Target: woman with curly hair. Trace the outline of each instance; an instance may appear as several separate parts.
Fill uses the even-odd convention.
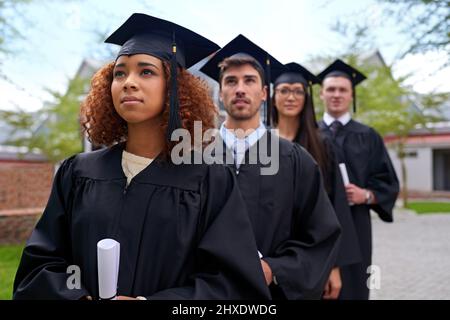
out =
[[[118,299],[254,299],[269,298],[249,220],[232,172],[223,165],[189,164],[176,165],[169,159],[173,144],[169,139],[174,129],[183,128],[193,133],[194,121],[202,121],[203,131],[213,126],[215,108],[204,84],[184,69],[219,49],[214,43],[187,29],[167,21],[141,14],[134,14],[105,41],[122,45],[116,61],[105,66],[94,75],[90,92],[81,108],[81,122],[92,142],[108,147],[94,152],[76,155],[64,161],[57,173],[47,207],[25,247],[14,285],[14,299],[62,299],[99,298],[97,271],[97,241],[107,238],[118,240],[121,249],[117,291]],[[67,269],[72,265],[79,266],[81,278],[79,287],[69,286]]]
[[[312,85],[318,83],[318,79],[304,67],[296,63],[285,64],[286,72],[278,76],[274,83],[274,94],[272,98],[272,120],[281,137],[299,144],[305,148],[313,157],[321,169],[329,199],[333,206],[342,228],[341,243],[336,263],[329,276],[323,294],[323,299],[337,299],[343,285],[340,272],[341,268],[361,261],[361,255],[355,228],[352,219],[341,175],[336,162],[331,142],[326,137],[321,135],[317,125],[312,97]]]

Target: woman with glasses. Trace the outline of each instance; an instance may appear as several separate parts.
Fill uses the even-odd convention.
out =
[[[334,155],[331,142],[321,135],[316,122],[312,94],[312,85],[318,83],[318,79],[304,67],[296,63],[285,64],[286,71],[277,77],[274,83],[274,94],[272,98],[272,119],[274,127],[279,130],[279,135],[283,138],[297,143],[304,147],[313,157],[317,162],[321,170],[328,195],[337,215],[342,228],[341,247],[335,266],[332,270],[324,290],[323,299],[338,299],[341,286],[346,286],[341,281],[339,267],[359,262],[361,258],[360,251],[346,196],[344,185]]]

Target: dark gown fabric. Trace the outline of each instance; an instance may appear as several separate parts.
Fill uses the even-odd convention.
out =
[[[258,248],[275,275],[278,285],[272,283],[270,287],[273,299],[320,299],[331,269],[334,265],[339,248],[340,226],[323,185],[322,177],[317,165],[310,155],[301,146],[279,138],[279,171],[273,175],[262,175],[261,168],[270,168],[258,151],[263,145],[267,146],[268,154],[276,158],[276,152],[270,147],[270,141],[274,136],[268,131],[261,139],[246,152],[245,163],[241,164],[237,172],[235,164],[227,164],[236,172],[239,188],[245,201],[253,227]],[[219,137],[217,143],[223,146],[221,155],[222,159],[232,159],[232,151],[226,148]],[[256,159],[252,164],[251,159]]]
[[[319,127],[323,134],[327,135],[333,142],[338,162],[346,164],[350,182],[362,188],[366,188],[374,192],[377,203],[373,205],[364,204],[351,206],[352,218],[356,229],[363,262],[352,264],[341,269],[341,273],[344,285],[341,291],[340,299],[354,299],[365,300],[369,298],[369,290],[367,283],[369,275],[368,268],[371,264],[372,250],[372,235],[370,209],[376,212],[384,222],[393,222],[393,209],[399,190],[399,183],[387,151],[380,135],[373,129],[351,119],[346,125],[341,127],[335,136],[323,121],[319,122]]]
[[[46,209],[26,245],[14,283],[14,299],[78,299],[89,294],[98,299],[97,258],[96,245],[99,240],[111,237],[121,243],[120,265],[118,283],[118,295],[133,296],[145,296],[149,299],[263,299],[270,298],[270,293],[266,286],[249,219],[233,173],[223,165],[175,165],[156,159],[133,179],[128,187],[121,165],[123,143],[110,148],[75,156],[65,161],[58,170]],[[69,275],[66,271],[69,265],[78,265],[81,270],[81,289],[68,289],[66,283]]]
[[[361,252],[355,226],[353,221],[350,207],[348,203],[345,188],[336,157],[332,142],[327,136],[323,135],[322,138],[325,149],[326,149],[328,162],[327,171],[322,174],[327,177],[325,180],[327,193],[335,211],[342,229],[340,248],[336,262],[336,266],[339,267],[356,263],[361,262]]]

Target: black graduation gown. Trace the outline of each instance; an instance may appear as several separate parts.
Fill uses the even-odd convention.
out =
[[[300,146],[283,139],[279,139],[279,171],[274,175],[261,175],[261,167],[270,167],[262,162],[257,151],[261,144],[267,143],[270,155],[270,143],[271,135],[268,131],[261,139],[246,152],[246,162],[241,164],[237,176],[239,187],[245,201],[253,227],[258,248],[277,279],[278,285],[272,284],[270,287],[273,299],[320,299],[331,269],[334,265],[339,247],[340,229],[339,223],[325,191],[321,175],[317,165],[310,155]],[[222,157],[232,159],[232,151],[224,147]],[[257,159],[256,164],[249,163],[249,159]],[[236,172],[235,164],[228,164]],[[219,139],[218,143],[225,144]]]
[[[340,223],[341,227],[341,239],[339,252],[336,261],[336,266],[341,268],[343,266],[361,262],[361,252],[355,226],[353,221],[350,207],[348,203],[345,188],[336,157],[332,142],[326,135],[322,135],[322,140],[327,153],[328,162],[327,171],[322,174],[327,177],[325,180],[328,185],[326,188],[328,196]]]
[[[266,286],[251,227],[233,173],[223,165],[172,165],[157,159],[134,178],[126,189],[126,178],[122,170],[121,161],[124,143],[114,147],[72,157],[64,162],[56,175],[47,207],[26,245],[14,283],[14,299],[76,299],[88,295],[98,299],[97,259],[96,243],[103,238],[112,238],[121,243],[118,295],[135,296],[145,296],[151,299],[257,299],[270,298],[270,293]],[[82,289],[69,290],[65,284],[69,276],[66,272],[68,265],[77,265],[81,268]]]
[[[341,273],[343,280],[343,287],[340,295],[340,299],[369,299],[369,291],[367,283],[369,275],[367,268],[371,265],[372,249],[372,235],[370,215],[370,209],[374,210],[384,222],[393,222],[393,209],[399,190],[398,180],[387,151],[380,135],[373,129],[351,119],[345,126],[341,127],[335,138],[332,138],[332,134],[328,127],[323,121],[319,122],[319,126],[322,132],[330,137],[333,141],[338,161],[346,164],[350,182],[360,187],[369,189],[373,191],[377,200],[377,204],[371,205],[351,205],[352,216],[357,233],[362,256],[362,262],[342,268]]]

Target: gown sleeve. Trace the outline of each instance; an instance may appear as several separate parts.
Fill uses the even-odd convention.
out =
[[[272,256],[263,258],[271,268],[278,284],[277,286],[289,300],[300,299],[320,299],[322,295],[324,286],[332,268],[335,264],[339,246],[341,229],[324,187],[322,177],[318,167],[310,155],[299,146],[295,144],[292,157],[294,163],[295,185],[295,192],[297,196],[292,219],[292,227],[290,239],[281,243]]]
[[[67,282],[70,275],[67,269],[70,264],[71,258],[70,232],[68,215],[70,211],[72,198],[72,185],[73,157],[63,162],[55,176],[50,196],[46,207],[40,219],[25,246],[14,282],[13,299],[78,299],[89,294],[83,286],[79,289],[69,289]]]
[[[399,184],[398,179],[382,139],[375,131],[372,131],[373,141],[372,140],[373,145],[371,159],[371,169],[367,185],[368,189],[374,192],[377,204],[371,205],[371,209],[375,211],[384,222],[393,222],[393,213],[392,213],[399,191]]]
[[[196,265],[195,270],[191,276],[188,285],[164,290],[146,298],[151,299],[270,299],[270,291],[266,285],[251,226],[244,202],[237,186],[237,181],[230,169],[222,165],[210,166],[207,180],[203,186],[203,201],[202,217],[198,227],[198,244],[196,250]]]

